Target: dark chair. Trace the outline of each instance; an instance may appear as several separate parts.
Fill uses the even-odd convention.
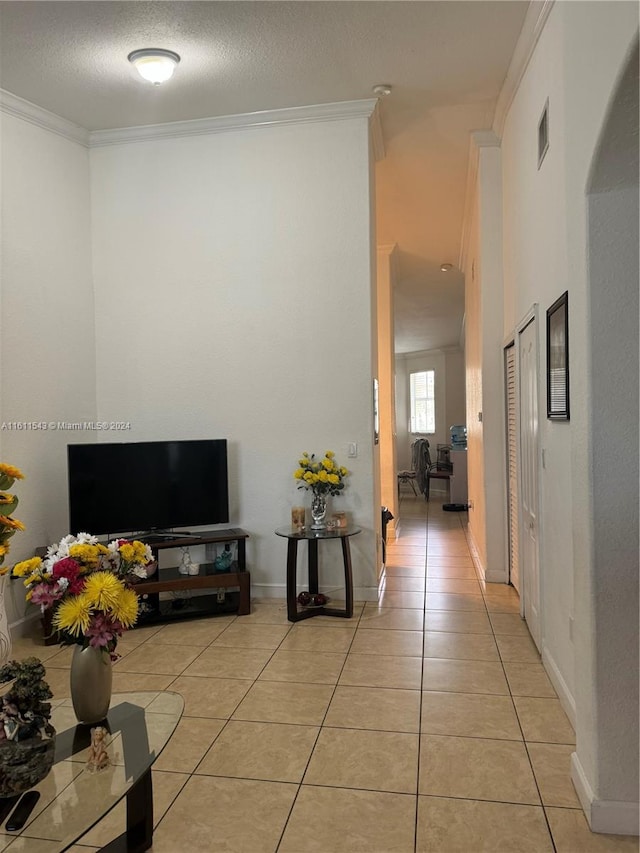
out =
[[[437,462],[433,463],[431,459],[428,440],[425,440],[426,445],[425,452],[426,457],[425,488],[425,500],[429,502],[430,494],[430,479],[446,480],[449,481],[452,473],[449,469],[444,470],[440,468]]]
[[[398,482],[398,497],[400,500],[400,488],[401,484],[409,484],[415,496],[417,497],[416,486],[415,488],[416,476],[416,472],[412,470],[399,471],[397,476]]]

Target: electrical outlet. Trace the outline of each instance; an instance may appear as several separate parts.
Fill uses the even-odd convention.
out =
[[[218,588],[217,593],[217,602],[219,603],[223,603],[225,599],[225,589],[223,588]]]
[[[347,448],[347,456],[350,458],[357,458],[357,442],[349,442]]]

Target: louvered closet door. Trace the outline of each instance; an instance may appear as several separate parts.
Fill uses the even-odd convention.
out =
[[[505,348],[506,413],[508,496],[509,567],[510,582],[520,592],[520,586],[518,556],[518,501],[517,478],[517,435],[516,412],[516,358],[515,345]]]

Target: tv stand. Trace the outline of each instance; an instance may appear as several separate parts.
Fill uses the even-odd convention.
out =
[[[150,578],[138,580],[133,586],[142,601],[150,608],[149,612],[141,613],[135,627],[142,627],[154,623],[233,613],[246,616],[251,612],[250,593],[250,573],[246,568],[246,541],[250,535],[240,528],[204,531],[196,534],[162,534],[172,537],[158,541],[154,539],[157,533],[137,537],[151,548],[154,559],[158,561],[159,551],[172,548],[221,543],[237,543],[237,559],[227,572],[217,572],[213,563],[201,563],[198,575],[186,575],[179,572],[177,567],[160,568]],[[42,617],[45,645],[57,644],[58,640],[52,629],[52,610],[46,610]],[[172,600],[160,601],[160,592],[171,592],[176,595]],[[210,590],[211,594],[190,597],[190,590]],[[186,592],[183,599],[178,594],[182,591]],[[227,592],[235,587],[238,591]]]
[[[142,626],[161,621],[235,612],[239,615],[248,615],[250,611],[250,574],[246,569],[246,541],[248,534],[240,529],[221,529],[191,534],[186,532],[162,534],[170,538],[155,541],[155,533],[139,539],[148,544],[156,561],[159,556],[159,551],[172,548],[221,543],[237,543],[237,559],[228,572],[217,572],[213,563],[201,563],[198,575],[181,574],[176,567],[158,569],[157,573],[136,583],[135,590],[150,610],[139,617],[137,624]],[[213,594],[180,598],[179,591],[210,589]],[[159,592],[171,592],[176,595],[171,601],[160,601]],[[238,592],[225,592],[231,588],[238,588]]]

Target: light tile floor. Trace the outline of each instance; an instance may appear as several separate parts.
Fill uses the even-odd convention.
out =
[[[512,588],[481,583],[476,576],[464,533],[465,515],[443,512],[438,504],[402,496],[400,537],[388,549],[386,585],[378,603],[357,604],[351,621],[319,617],[291,626],[282,601],[255,601],[250,617],[229,616],[129,631],[119,646],[122,656],[114,670],[114,691],[170,689],[183,694],[185,716],[154,768],[155,853],[241,853],[552,853],[613,853],[639,850],[637,838],[591,834],[568,776],[574,735],[519,613],[518,596]],[[46,659],[47,676],[57,699],[68,695],[69,651],[21,640],[15,644],[14,657],[35,653]],[[74,847],[75,853],[95,849],[113,838],[125,824],[122,804]]]

